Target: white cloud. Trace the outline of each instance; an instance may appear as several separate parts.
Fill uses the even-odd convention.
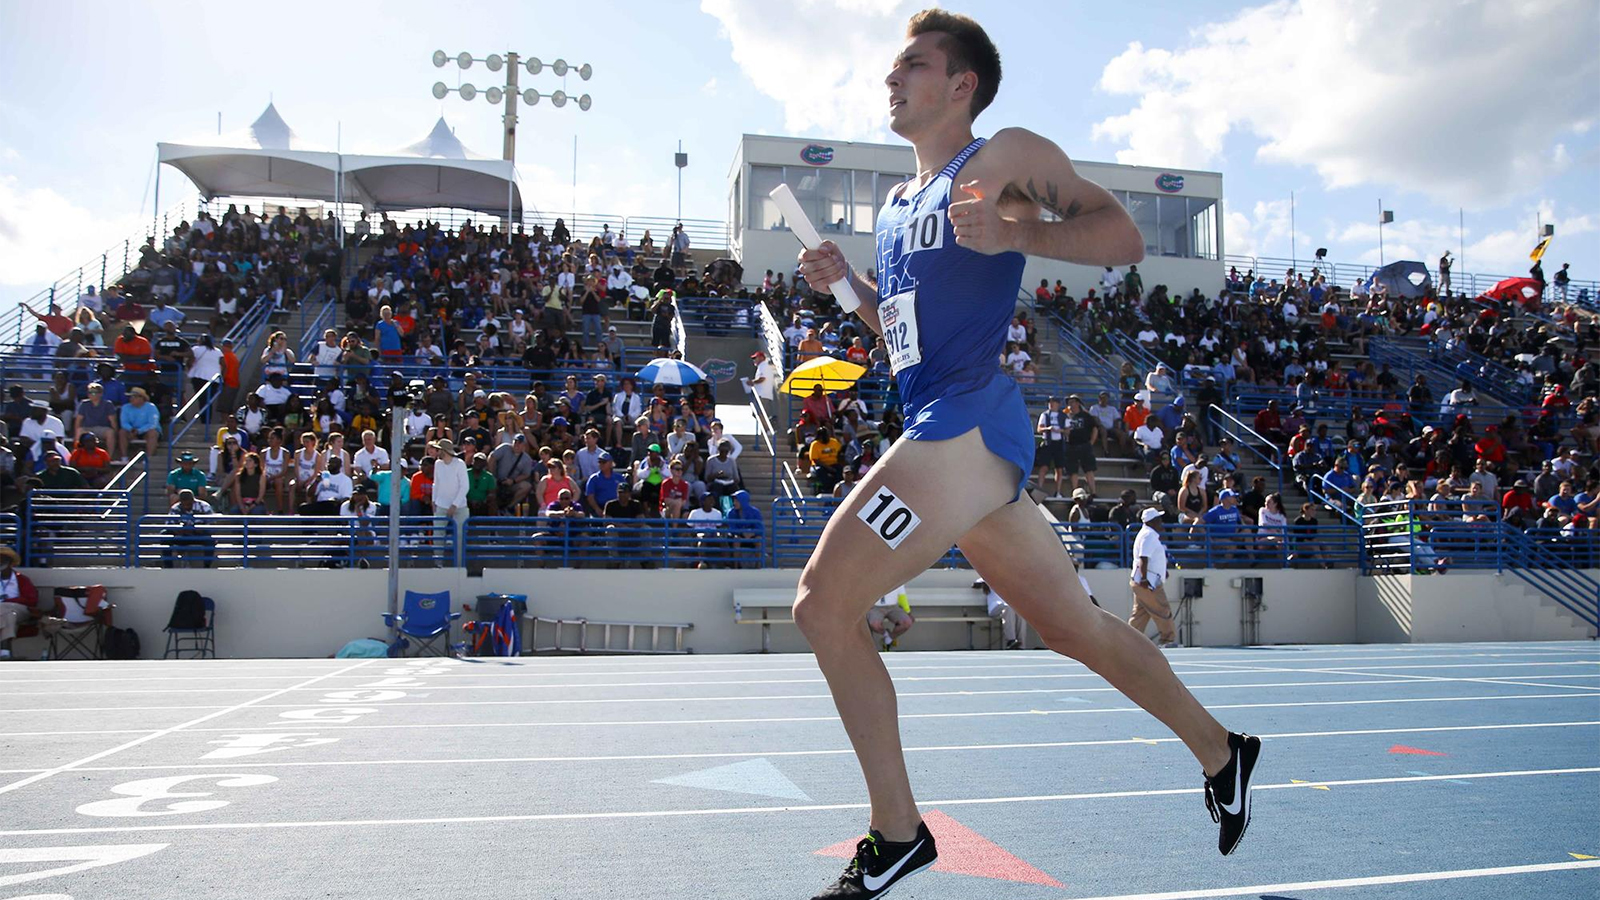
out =
[[[1272,254],[1280,244],[1287,244],[1290,238],[1291,226],[1291,213],[1289,200],[1257,201],[1249,214],[1231,211],[1226,213],[1224,233],[1228,255],[1256,256]]]
[[[1280,0],[1197,30],[1189,47],[1171,50],[1132,44],[1104,67],[1099,87],[1110,93],[1140,97],[1135,108],[1095,124],[1094,137],[1123,143],[1119,163],[1203,167],[1221,164],[1225,136],[1237,130],[1261,139],[1256,155],[1263,161],[1313,166],[1330,188],[1384,183],[1422,192],[1451,205],[1490,207],[1535,189],[1571,161],[1554,147],[1562,133],[1586,131],[1600,105],[1600,56],[1592,52],[1599,8],[1590,0],[1417,0],[1381,4],[1367,0]]]
[[[715,96],[718,92],[719,87],[717,78],[713,76],[704,83],[700,89],[701,93],[710,96]]]
[[[45,285],[82,265],[93,262],[83,272],[84,284],[99,284],[101,272],[98,260],[87,260],[89,254],[102,251],[138,233],[148,223],[143,217],[131,213],[109,216],[86,209],[51,189],[42,187],[23,187],[15,176],[0,175],[0,285]],[[121,269],[120,250],[118,257],[108,263],[113,269]]]
[[[721,36],[731,44],[731,57],[758,91],[783,104],[786,129],[795,134],[822,132],[841,139],[882,138],[887,118],[887,91],[882,82],[902,41],[904,22],[921,4],[904,0],[796,0],[790,3],[771,3],[764,0],[701,0],[701,10],[721,22]]]

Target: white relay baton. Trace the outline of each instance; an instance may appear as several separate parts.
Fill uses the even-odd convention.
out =
[[[817,250],[820,246],[822,239],[804,212],[787,184],[780,184],[769,193],[793,232],[807,250]],[[848,276],[828,286],[845,313],[853,312],[862,305],[850,282]]]

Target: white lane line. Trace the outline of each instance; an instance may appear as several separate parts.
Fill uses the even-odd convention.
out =
[[[348,730],[440,728],[462,730],[477,728],[624,727],[816,722],[839,724],[838,715],[764,717],[748,716],[725,718],[621,721],[604,720],[552,722],[546,721],[463,723],[408,723],[344,725],[336,724],[318,724],[319,731]],[[1400,698],[1210,705],[1209,709],[1255,709],[1424,703],[1482,702],[1506,700],[1595,699],[1595,693],[1553,693],[1451,697]],[[1057,710],[1053,709],[935,713],[901,713],[900,720],[1082,715],[1145,712],[1139,706]],[[240,732],[260,730],[282,730],[285,726],[281,722],[274,724],[217,728],[190,729],[194,732]]]
[[[1507,876],[1587,869],[1600,867],[1600,859],[1550,863],[1399,874],[1221,888],[1179,890],[1166,892],[1112,895],[1075,899],[1080,900],[1196,900],[1286,892],[1297,892],[1337,888],[1403,884],[1462,879]]]
[[[64,772],[184,729],[219,717],[228,713],[246,708],[286,693],[288,688],[277,690],[245,702],[143,736],[109,749],[72,762],[43,771],[0,787],[0,794],[5,794]],[[368,659],[330,673],[317,676],[296,686],[308,685],[334,674],[350,671],[375,661]]]
[[[637,666],[626,665],[630,660],[607,657],[588,660],[522,658],[494,669],[480,669],[469,663],[450,673],[439,673],[436,678],[509,677],[523,676],[538,677],[665,674],[676,675],[687,672],[727,673],[818,672],[817,666],[759,666],[735,669],[734,665],[748,665],[748,654],[732,654],[725,658],[698,656],[667,668],[647,669],[641,666],[666,664],[662,658],[640,659]],[[155,665],[165,670],[178,667],[178,661],[151,661],[143,667],[108,669],[103,662],[92,662],[92,670],[103,677],[85,678],[39,678],[19,679],[0,677],[0,684],[39,683],[92,683],[123,680],[135,674],[142,680],[174,680],[207,681],[238,679],[286,680],[310,675],[303,671],[269,675],[237,675],[215,672],[213,665],[271,662],[267,660],[208,660],[204,666],[185,666],[199,674],[160,676],[150,674]],[[1526,650],[1509,653],[1414,653],[1336,657],[1285,658],[1283,654],[1258,658],[1258,662],[1365,662],[1385,660],[1420,660],[1498,658],[1521,656],[1547,657],[1584,652],[1585,647],[1562,652]],[[925,671],[1017,670],[1039,668],[1085,668],[1078,662],[1051,654],[1046,660],[976,665],[890,665],[890,672]],[[1249,661],[1227,655],[1230,651],[1219,648],[1182,648],[1168,652],[1174,666],[1234,667],[1247,670]],[[32,666],[43,672],[57,672],[76,661],[53,661],[46,663],[15,661],[5,667],[7,674]],[[995,651],[977,651],[975,655],[952,651],[935,653],[905,654],[910,657],[994,659]],[[1191,655],[1222,656],[1231,662],[1203,662],[1187,658]],[[793,658],[810,658],[802,654],[781,654],[769,658],[786,662]],[[619,665],[616,671],[593,670],[598,665]],[[285,660],[285,665],[305,665],[306,660]],[[1036,658],[1047,651],[1031,651],[1027,656]],[[1295,671],[1264,667],[1264,671]],[[366,677],[333,675],[329,677]]]
[[[1339,681],[1244,682],[1221,684],[1184,684],[1191,689],[1314,687],[1349,685],[1381,685],[1407,683],[1480,683],[1590,690],[1589,686],[1544,684],[1509,679],[1545,678],[1554,679],[1600,679],[1600,672],[1562,675],[1527,674],[1481,677],[1408,675],[1400,673],[1374,673],[1337,669],[1302,669],[1299,673],[1349,676]],[[826,684],[825,679],[801,679],[717,681],[652,681],[605,683],[483,685],[441,685],[429,682],[428,691],[514,690],[518,691],[598,689],[645,687],[731,687],[761,685]],[[748,700],[832,698],[828,695],[807,695],[680,697],[633,699],[567,699],[532,701],[443,701],[421,704],[393,704],[400,705],[494,705],[503,703],[592,702],[657,702],[675,700]],[[89,696],[135,694],[176,694],[235,693],[258,689],[171,689],[146,691],[132,690],[60,692],[5,692],[4,698],[20,696]],[[996,695],[1038,693],[1106,692],[1117,690],[1110,687],[952,691],[898,691],[899,697],[922,696]],[[186,704],[179,706],[114,707],[16,708],[0,707],[0,713],[197,709],[218,708]],[[1036,675],[1013,679],[994,676],[911,678],[901,682],[920,682],[1038,680],[1074,678],[1101,678],[1095,673],[1065,675]],[[1181,675],[1224,675],[1230,673],[1207,671],[1177,673]],[[292,686],[284,692],[303,690]],[[326,688],[308,688],[314,692]]]
[[[779,806],[568,813],[544,813],[414,818],[199,823],[163,825],[1,830],[0,837],[191,831],[221,831],[337,827],[392,826],[523,822],[673,818],[870,809],[868,802]],[[1320,787],[1356,786],[1600,773],[1600,767],[1587,767],[1356,779],[1255,785],[1254,790],[1302,790]],[[944,799],[918,802],[922,808],[1057,802],[1194,795],[1203,794],[1203,788],[1174,788],[1040,795]]]
[[[195,763],[93,767],[79,767],[77,772],[104,772],[225,768],[304,768],[476,764],[661,761],[759,757],[809,757],[854,755],[853,748],[808,750],[766,750],[614,755],[487,757],[441,759],[406,758],[303,761]],[[1600,720],[1592,721],[1445,726],[1305,732],[1261,733],[1257,737],[1274,740],[1287,739],[1482,731],[1600,726]],[[983,752],[990,751],[1182,743],[1178,737],[1045,742],[914,746],[903,747],[905,753]],[[0,770],[0,774],[22,774],[44,770],[34,769]]]
[[[504,706],[589,705],[645,703],[732,702],[783,702],[801,700],[832,700],[832,694],[813,693],[777,695],[735,695],[602,698],[559,698],[512,700],[451,700],[404,702],[396,701],[386,702],[386,708]],[[1543,684],[1525,682],[1422,676],[1401,676],[1396,678],[1328,681],[1207,684],[1185,684],[1191,690],[1260,689],[1341,686],[1378,686],[1421,683],[1442,684],[1457,682],[1536,686],[1564,690],[1591,690],[1586,686]],[[1117,688],[1107,686],[1074,688],[1027,688],[996,690],[898,691],[898,698],[929,697],[1068,695],[1095,693],[1120,694]],[[132,709],[151,710],[186,710],[223,708],[218,706],[185,705],[161,707],[75,707],[53,708],[0,708],[0,713],[37,713],[118,712]],[[257,709],[287,709],[302,708],[304,703],[256,704]],[[429,684],[430,693],[437,687]]]
[[[392,701],[385,706],[502,706],[599,705],[605,703],[725,703],[732,701],[833,700],[833,693],[732,693],[715,697],[579,697],[560,697],[547,700],[432,700],[403,703]],[[1012,690],[900,690],[898,697],[1005,697],[1058,693],[1121,693],[1114,687],[1020,687]],[[1261,689],[1265,687],[1336,687],[1340,685],[1415,684],[1419,676],[1379,680],[1249,682],[1245,684],[1185,684],[1191,690]],[[116,713],[125,709],[218,709],[219,706],[62,706],[58,708],[0,709],[0,713]],[[299,709],[305,703],[261,703],[257,709]],[[1451,679],[1447,677],[1427,677],[1426,682],[1477,681],[1477,679]],[[1570,689],[1571,685],[1538,685],[1563,690]],[[649,681],[628,687],[647,687]],[[430,693],[436,686],[429,684]]]

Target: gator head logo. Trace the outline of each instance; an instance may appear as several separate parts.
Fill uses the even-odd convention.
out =
[[[834,148],[814,144],[809,144],[800,151],[800,159],[809,165],[822,166],[831,163],[834,156]]]
[[[1168,173],[1163,173],[1156,178],[1155,185],[1158,190],[1167,193],[1176,193],[1181,191],[1184,186],[1184,178],[1180,175]]]

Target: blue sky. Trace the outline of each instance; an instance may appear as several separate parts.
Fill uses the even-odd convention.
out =
[[[728,168],[740,133],[796,134],[823,139],[899,140],[885,131],[881,80],[915,4],[861,0],[662,0],[595,7],[544,3],[279,3],[271,5],[11,1],[0,9],[0,302],[20,299],[142,226],[157,141],[199,137],[244,127],[272,100],[301,137],[333,148],[340,130],[345,150],[381,152],[422,138],[442,112],[469,148],[499,154],[499,112],[482,100],[432,99],[433,82],[494,84],[486,69],[433,68],[432,51],[516,52],[595,66],[591,82],[540,75],[523,85],[593,94],[593,111],[538,106],[523,116],[517,161],[530,203],[553,212],[572,208],[573,136],[578,138],[577,208],[593,213],[672,215],[677,201],[672,154],[681,138],[692,163],[684,174],[684,216],[724,217]],[[997,101],[976,123],[979,134],[1021,124],[1054,139],[1074,158],[1220,170],[1225,174],[1228,252],[1289,255],[1289,194],[1295,192],[1295,242],[1301,256],[1326,245],[1335,260],[1376,261],[1378,197],[1398,218],[1383,235],[1388,259],[1458,250],[1457,208],[1466,208],[1466,269],[1522,273],[1538,221],[1555,222],[1558,236],[1547,262],[1571,261],[1577,277],[1600,277],[1600,8],[1587,0],[1408,0],[1404,3],[1321,0],[1254,5],[1216,2],[1056,2],[952,3],[983,22],[1002,52],[1007,72]],[[162,175],[163,207],[192,190],[170,167]]]

